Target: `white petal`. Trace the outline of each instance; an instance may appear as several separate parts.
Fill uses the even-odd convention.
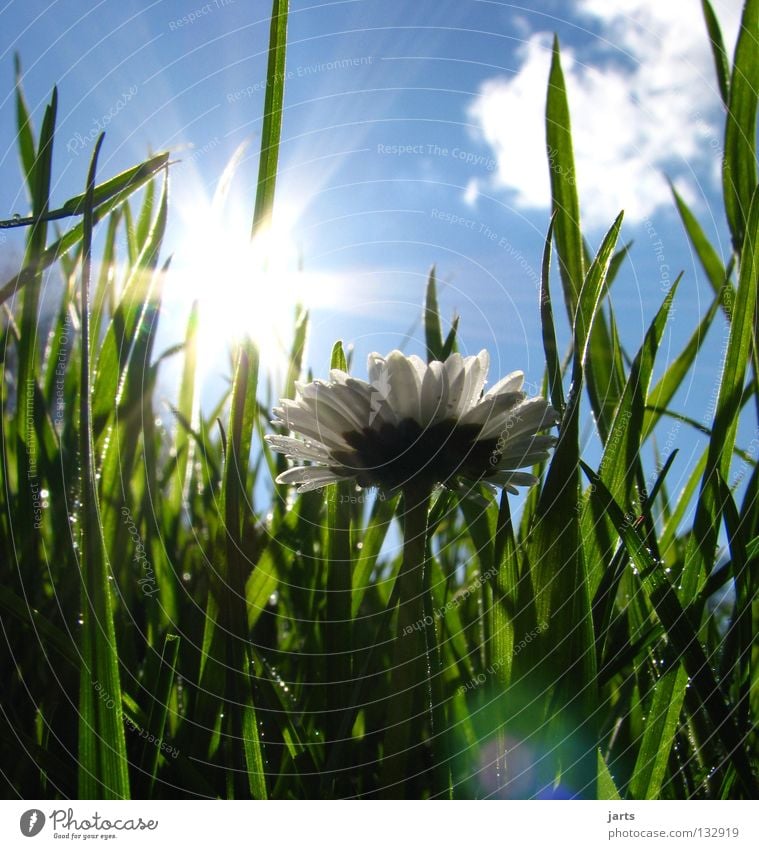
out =
[[[527,486],[533,486],[539,483],[539,479],[534,475],[526,472],[518,472],[499,472],[488,477],[488,481],[502,487]]]
[[[281,408],[275,408],[273,412],[289,430],[300,433],[321,443],[329,450],[336,447],[341,449],[349,447],[342,436],[342,432],[337,432],[326,426],[324,421],[318,422],[311,411],[302,407],[296,402],[283,399]]]
[[[421,389],[420,414],[421,419],[420,423],[424,426],[430,425],[442,420],[445,415],[447,407],[448,385],[443,363],[439,361],[433,361],[426,370]]]
[[[557,419],[556,413],[544,398],[534,397],[523,401],[515,407],[503,413],[493,416],[483,428],[478,439],[498,438],[511,440],[525,433],[535,433],[556,423]]]
[[[466,375],[466,380],[461,402],[461,409],[464,413],[479,401],[486,378],[489,366],[489,354],[484,348],[476,357],[467,357],[464,362],[464,366]]]
[[[524,373],[521,371],[514,371],[504,377],[495,384],[485,393],[485,397],[504,392],[510,393],[521,390],[524,382]]]
[[[330,458],[328,453],[325,448],[321,444],[310,441],[305,441],[290,437],[277,435],[268,434],[264,438],[273,450],[283,453],[292,458],[312,460],[319,462],[329,462]]]
[[[367,367],[369,380],[369,384],[375,384],[380,380],[382,373],[385,368],[386,360],[379,353],[373,352],[368,355],[368,363]]]
[[[522,392],[514,392],[490,396],[486,396],[477,404],[464,414],[460,420],[461,424],[478,424],[483,426],[489,424],[494,417],[501,415],[522,402],[525,398]],[[488,438],[481,435],[480,438]]]
[[[297,492],[307,492],[336,481],[349,479],[349,477],[336,473],[327,468],[315,466],[307,467],[298,466],[289,469],[279,475],[276,479],[277,484],[298,484]]]
[[[465,381],[466,377],[462,358],[460,354],[454,353],[449,356],[445,362],[445,373],[448,386],[448,396],[444,418],[458,418],[461,413],[461,404],[463,392],[465,388]]]
[[[387,367],[389,374],[390,390],[388,402],[400,419],[409,418],[420,421],[420,400],[421,382],[419,374],[407,357],[398,351],[394,351],[387,357]]]

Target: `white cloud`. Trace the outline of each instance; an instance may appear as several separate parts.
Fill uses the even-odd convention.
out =
[[[562,64],[568,89],[578,184],[584,221],[591,227],[607,227],[623,207],[628,221],[639,221],[672,202],[663,174],[669,174],[692,199],[697,179],[719,180],[721,148],[719,101],[710,48],[699,4],[665,3],[658,0],[579,0],[579,22],[586,23],[587,42],[572,49],[562,48]],[[523,45],[520,68],[514,76],[486,80],[471,107],[471,114],[498,159],[492,187],[510,190],[518,207],[543,208],[549,204],[549,177],[545,146],[544,111],[552,38],[546,31],[531,34]],[[741,2],[731,0],[716,7],[730,55],[737,31]]]

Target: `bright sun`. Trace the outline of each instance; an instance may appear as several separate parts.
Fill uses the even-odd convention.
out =
[[[250,237],[250,212],[232,209],[220,209],[217,203],[196,203],[182,209],[183,234],[175,255],[172,273],[177,275],[183,302],[199,301],[199,321],[198,360],[201,371],[228,371],[227,353],[236,340],[249,335],[260,349],[262,367],[274,376],[284,374],[292,341],[295,310],[297,303],[307,307],[314,301],[315,287],[323,288],[326,283],[303,271],[298,247],[292,234],[293,217],[279,211],[271,226],[252,241]]]

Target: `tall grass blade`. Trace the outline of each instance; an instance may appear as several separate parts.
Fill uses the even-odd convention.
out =
[[[84,212],[82,268],[82,303],[80,405],[81,520],[80,563],[82,578],[82,656],[80,677],[79,764],[79,798],[129,798],[129,780],[123,722],[119,661],[113,617],[109,571],[99,510],[92,425],[90,369],[89,299],[93,218],[92,206],[97,160],[104,137],[102,133],[96,142],[88,177],[88,200]]]

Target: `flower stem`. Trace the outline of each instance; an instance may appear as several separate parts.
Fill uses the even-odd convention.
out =
[[[398,616],[391,674],[391,688],[387,715],[383,762],[381,774],[381,792],[387,798],[407,798],[406,788],[410,778],[426,771],[422,745],[429,704],[430,670],[428,656],[425,619],[425,583],[424,578],[428,511],[431,495],[430,488],[410,485],[404,491],[404,535],[403,562],[397,578]]]

